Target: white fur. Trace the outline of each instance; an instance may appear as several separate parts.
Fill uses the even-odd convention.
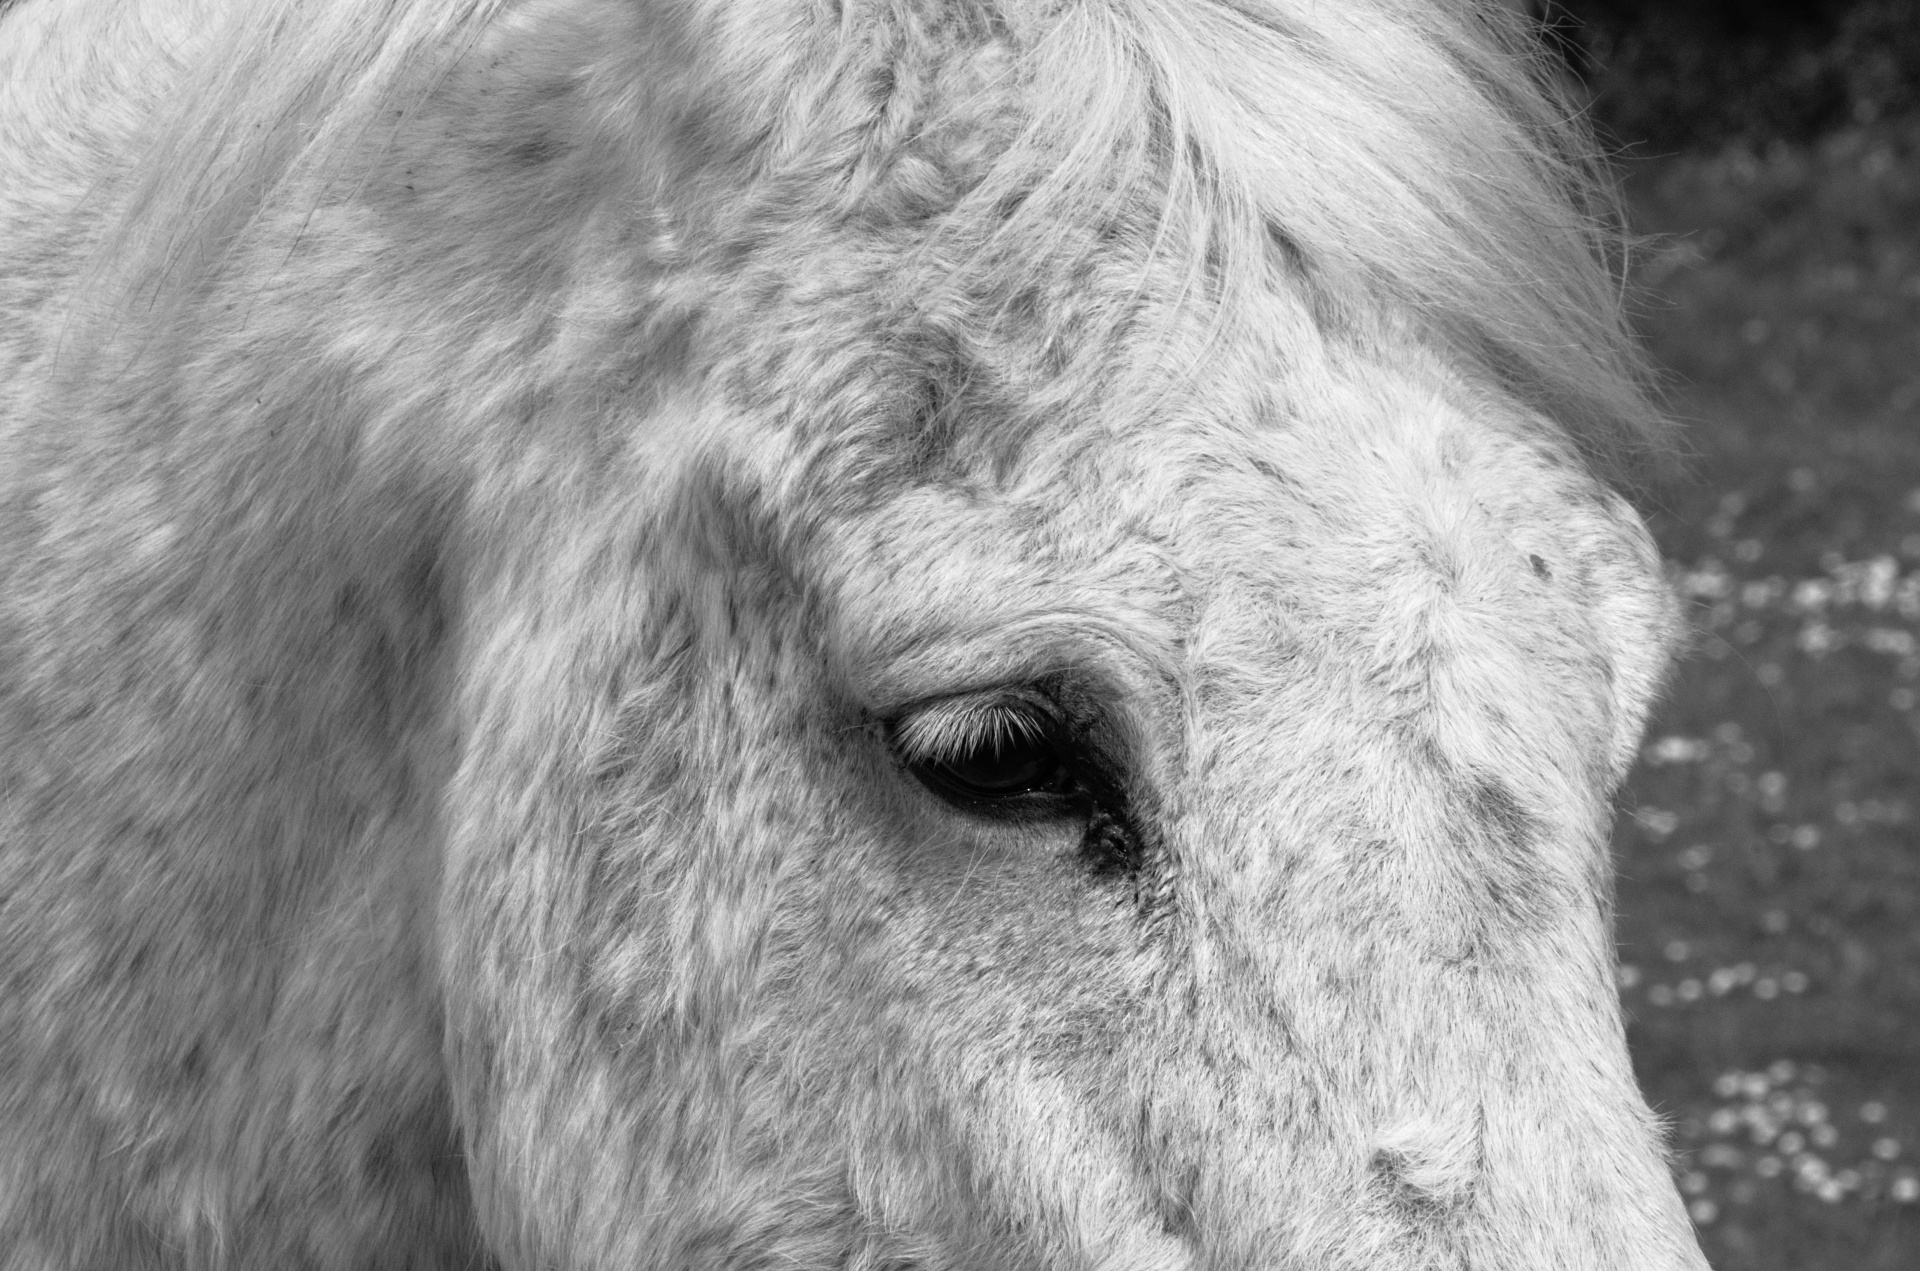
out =
[[[1661,1271],[1702,1266],[1628,1065],[1611,978],[1606,826],[1674,637],[1675,613],[1639,519],[1607,485],[1661,443],[1618,302],[1595,159],[1504,8],[1405,0],[833,5],[804,0],[21,1],[0,20],[0,1029],[0,1267],[739,1267]],[[1070,817],[993,820],[944,803],[899,761],[955,755],[998,693],[1047,693],[1108,785]]]

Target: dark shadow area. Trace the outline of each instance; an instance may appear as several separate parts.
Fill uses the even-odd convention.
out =
[[[1869,124],[1910,114],[1920,105],[1920,11],[1911,0],[1555,0],[1544,6],[1551,40],[1596,96],[1596,115],[1604,130],[1642,153],[1666,153],[1738,140],[1810,142],[1845,126]]]

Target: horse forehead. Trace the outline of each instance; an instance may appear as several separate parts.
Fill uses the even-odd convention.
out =
[[[1036,463],[1027,498],[1041,543],[1068,545],[1088,569],[1100,570],[1107,556],[1138,557],[1142,544],[1191,587],[1215,589],[1235,583],[1306,584],[1337,590],[1364,586],[1384,571],[1450,577],[1497,557],[1510,566],[1556,539],[1558,526],[1593,490],[1582,469],[1562,455],[1545,428],[1532,428],[1502,404],[1452,396],[1427,382],[1382,371],[1382,381],[1358,390],[1320,384],[1290,406],[1202,423],[1148,425],[1111,440],[1086,440],[1064,461]]]
[[[1484,611],[1527,605],[1528,561],[1559,535],[1553,512],[1576,503],[1585,478],[1546,448],[1411,379],[1395,388],[1343,396],[1322,386],[1311,411],[1288,418],[1167,419],[1117,431],[1067,427],[1031,446],[1008,481],[929,481],[900,492],[866,517],[836,552],[858,606],[898,592],[889,628],[908,644],[947,630],[981,637],[1054,623],[1064,646],[1078,641],[1128,646],[1140,659],[1168,666],[1211,648],[1258,646],[1275,653],[1317,631],[1368,638],[1395,627],[1395,603],[1462,602]]]

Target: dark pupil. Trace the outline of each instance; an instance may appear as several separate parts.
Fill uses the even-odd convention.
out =
[[[1025,793],[1057,790],[1060,784],[1061,764],[1051,745],[1044,740],[1001,739],[991,743],[984,743],[965,755],[949,760],[932,762],[926,765],[935,779],[977,797],[1007,797]]]

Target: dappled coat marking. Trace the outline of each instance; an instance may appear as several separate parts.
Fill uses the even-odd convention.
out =
[[[1606,829],[1676,625],[1648,537],[1609,481],[1660,444],[1620,313],[1588,143],[1535,71],[1522,24],[1501,8],[1379,2],[628,0],[20,0],[0,24],[0,1267],[130,1267],[1657,1269],[1702,1267],[1627,1061],[1611,978]]]

